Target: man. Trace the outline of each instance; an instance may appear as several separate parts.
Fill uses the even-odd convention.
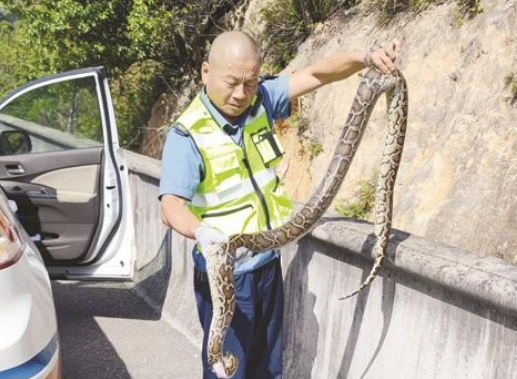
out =
[[[249,36],[241,32],[234,31],[220,34],[212,44],[207,62],[203,62],[201,69],[204,88],[175,123],[168,135],[163,153],[160,192],[163,223],[188,238],[196,239],[197,243],[193,253],[195,265],[194,284],[199,317],[204,331],[203,350],[202,354],[204,378],[225,377],[220,365],[208,366],[206,346],[212,315],[212,307],[203,251],[213,244],[223,243],[233,234],[258,232],[280,226],[288,220],[291,213],[291,205],[273,171],[283,152],[272,129],[273,121],[289,117],[291,100],[329,83],[346,78],[367,66],[375,66],[387,74],[394,70],[395,51],[400,47],[396,39],[389,49],[373,48],[363,53],[355,52],[335,54],[293,74],[265,80],[260,79],[261,58],[257,46]],[[246,251],[238,251],[235,267],[236,310],[223,347],[238,356],[240,366],[234,377],[238,379],[282,378],[282,347],[283,290],[279,251],[270,251],[257,254]]]

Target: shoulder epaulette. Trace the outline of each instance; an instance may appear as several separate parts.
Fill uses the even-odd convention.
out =
[[[172,128],[174,131],[176,133],[180,135],[185,137],[189,137],[190,135],[189,131],[181,124],[179,123],[177,123],[173,125]]]
[[[278,76],[279,75],[267,74],[263,74],[265,75],[261,75],[260,78],[259,83],[262,83],[267,80],[271,80],[277,78]]]

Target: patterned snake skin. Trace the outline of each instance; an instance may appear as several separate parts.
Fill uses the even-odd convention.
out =
[[[321,183],[307,203],[289,222],[278,228],[260,233],[233,235],[227,243],[213,246],[204,253],[207,260],[208,275],[213,305],[213,317],[208,340],[208,362],[213,365],[218,363],[223,365],[227,377],[231,377],[237,369],[239,364],[234,355],[230,353],[223,355],[223,343],[235,309],[235,302],[233,268],[236,250],[241,246],[255,252],[270,250],[280,247],[301,237],[311,230],[330,205],[342,183],[359,144],[375,103],[382,93],[386,93],[388,104],[388,127],[376,191],[374,230],[376,241],[374,248],[376,258],[371,272],[358,289],[342,299],[352,297],[368,286],[375,278],[384,262],[391,224],[394,184],[403,148],[407,119],[408,99],[406,82],[400,71],[390,75],[385,75],[373,68],[368,70],[362,78],[341,136],[330,164]]]

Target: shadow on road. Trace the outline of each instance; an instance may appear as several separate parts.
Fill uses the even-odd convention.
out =
[[[156,259],[136,273],[134,282],[101,282],[53,281],[52,284],[58,319],[61,345],[62,371],[63,379],[125,379],[131,377],[124,362],[97,320],[103,318],[111,319],[159,321],[161,316],[134,293],[141,287],[154,286],[156,298],[165,299],[167,286],[162,283],[168,283],[171,273],[171,254],[164,247],[169,245],[166,240],[171,237],[167,235],[162,244],[161,250]],[[128,339],[134,334],[135,330],[117,331],[118,335],[127,333]],[[146,347],[137,345],[133,347],[137,351]],[[161,282],[161,286],[156,286],[157,281]],[[137,343],[139,338],[134,338]]]

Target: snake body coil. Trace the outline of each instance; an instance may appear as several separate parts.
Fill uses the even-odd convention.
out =
[[[370,274],[358,288],[343,299],[352,297],[365,288],[373,281],[384,262],[391,224],[392,214],[392,202],[395,180],[402,153],[406,130],[408,102],[406,81],[400,72],[385,76],[375,69],[369,69],[362,78],[341,136],[337,144],[336,149],[323,180],[307,203],[289,222],[278,228],[254,234],[242,234],[232,236],[228,243],[213,246],[204,253],[207,260],[207,268],[213,306],[213,317],[208,340],[208,362],[213,365],[219,362],[223,364],[227,376],[231,377],[238,368],[238,361],[231,353],[225,356],[223,352],[224,339],[231,322],[235,308],[235,297],[233,279],[233,265],[236,250],[240,247],[244,247],[254,252],[265,251],[280,247],[301,237],[310,231],[331,204],[343,181],[359,144],[376,101],[382,93],[386,93],[388,105],[388,126],[375,197],[375,209],[374,232],[376,239],[374,250],[376,258]]]

